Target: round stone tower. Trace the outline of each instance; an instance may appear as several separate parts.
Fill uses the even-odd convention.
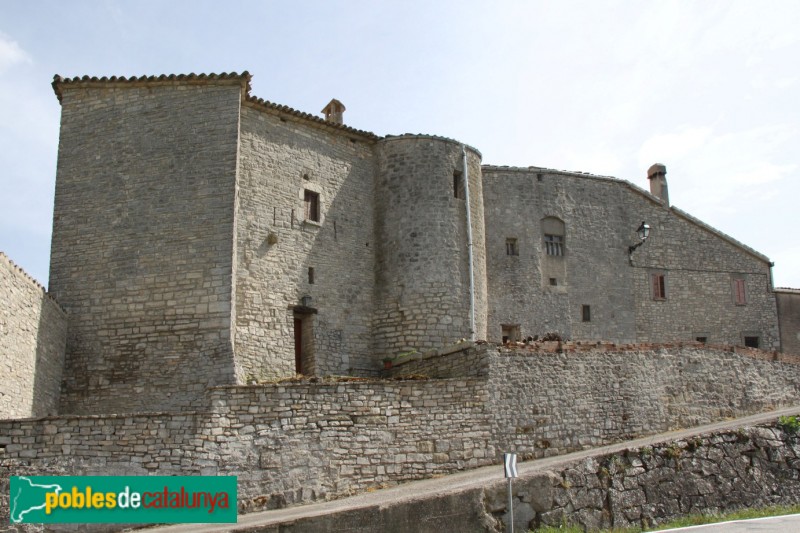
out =
[[[378,237],[376,263],[375,354],[392,356],[407,351],[437,348],[471,337],[469,252],[464,174],[468,175],[473,251],[475,339],[486,339],[487,304],[486,257],[481,169],[481,153],[452,139],[420,135],[386,137],[378,143],[378,176],[376,190],[376,233]],[[467,164],[464,169],[464,150]]]

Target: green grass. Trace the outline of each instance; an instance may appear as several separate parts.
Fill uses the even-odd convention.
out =
[[[763,508],[746,509],[719,514],[712,514],[692,515],[676,519],[659,525],[644,529],[640,527],[605,529],[598,533],[637,533],[661,530],[737,520],[751,519],[800,513],[800,504],[788,506],[775,506]],[[550,526],[539,528],[531,531],[537,533],[585,533],[581,526],[563,525],[558,527]]]

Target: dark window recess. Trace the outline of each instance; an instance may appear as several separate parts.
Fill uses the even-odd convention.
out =
[[[707,343],[707,337],[703,336],[699,336],[695,338],[696,341],[704,344]]]
[[[313,267],[309,267],[308,270],[308,283],[310,284],[314,284],[315,280],[315,272]]]
[[[549,278],[549,284],[552,286],[556,286],[558,285],[557,280],[557,278]]]
[[[740,278],[738,279],[734,279],[733,282],[734,300],[736,305],[746,305],[745,280]]]
[[[501,325],[502,331],[502,339],[504,344],[507,342],[518,342],[520,339],[520,325]]]
[[[744,343],[746,347],[755,348],[759,348],[759,337],[757,336],[744,336]]]
[[[538,182],[542,182],[543,180],[543,175],[541,174],[537,174],[537,180]]]
[[[545,234],[544,238],[545,244],[546,254],[550,256],[564,256],[564,236]]]
[[[305,219],[311,221],[316,222],[320,222],[320,210],[319,193],[307,190],[304,191],[304,205]]]
[[[464,198],[464,190],[463,175],[461,171],[454,171],[453,176],[453,193],[455,198]]]
[[[590,305],[582,305],[582,321],[585,322],[590,322],[591,320],[591,312]]]
[[[515,256],[519,255],[517,243],[517,239],[513,238],[506,238],[506,249],[507,255],[511,256]]]
[[[651,273],[652,296],[654,300],[666,300],[666,293],[665,274]]]

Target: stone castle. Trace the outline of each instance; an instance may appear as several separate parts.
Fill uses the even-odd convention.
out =
[[[663,431],[795,405],[800,392],[800,365],[799,350],[800,290],[773,291],[769,259],[669,204],[664,165],[649,168],[650,192],[623,180],[575,172],[482,165],[479,151],[456,141],[429,135],[380,136],[343,125],[343,103],[332,99],[320,118],[250,96],[249,73],[128,78],[55,78],[53,86],[62,108],[48,293],[0,252],[0,461],[0,526],[7,524],[9,475],[237,475],[240,512],[329,499],[393,484],[498,463],[501,452],[515,450],[524,458],[546,457]],[[602,518],[618,526],[674,515],[685,507],[604,498],[601,503],[539,513],[525,525],[552,523],[571,515],[588,528]],[[703,495],[711,480],[691,462],[678,476],[689,479]],[[789,501],[779,488],[797,477],[794,463],[763,501]],[[721,507],[753,498],[720,487]],[[753,478],[743,471],[730,486],[749,487]],[[279,381],[300,372],[312,379]],[[552,482],[564,489],[568,476]]]
[[[187,409],[211,386],[241,384],[287,375],[378,375],[383,358],[440,348],[463,339],[520,340],[556,331],[563,339],[626,342],[696,341],[780,349],[780,334],[769,259],[669,204],[665,166],[656,164],[649,171],[650,193],[620,179],[534,167],[519,168],[482,165],[478,150],[450,139],[427,135],[380,136],[343,125],[344,104],[332,99],[323,119],[250,96],[249,73],[128,78],[54,78],[53,87],[62,107],[50,272],[50,294],[66,312],[66,348],[60,392],[58,412],[79,413]],[[646,241],[636,233],[644,224],[650,228]]]

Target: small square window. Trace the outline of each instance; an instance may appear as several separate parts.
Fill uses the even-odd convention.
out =
[[[549,284],[552,286],[556,286],[558,285],[557,280],[557,278],[549,278]]]
[[[517,244],[517,238],[506,238],[506,249],[507,255],[512,256],[518,256],[519,252]]]
[[[304,209],[305,219],[314,222],[320,222],[320,210],[319,193],[308,190],[304,190]]]
[[[585,322],[590,322],[591,320],[591,312],[590,305],[582,305],[582,321]]]
[[[744,344],[746,347],[755,348],[759,348],[759,337],[757,336],[744,336]]]
[[[666,278],[665,274],[661,273],[652,273],[650,278],[651,282],[652,294],[652,298],[655,300],[666,300]]]
[[[502,340],[504,344],[507,342],[518,342],[520,339],[520,326],[517,324],[513,325],[501,325],[502,331]]]

